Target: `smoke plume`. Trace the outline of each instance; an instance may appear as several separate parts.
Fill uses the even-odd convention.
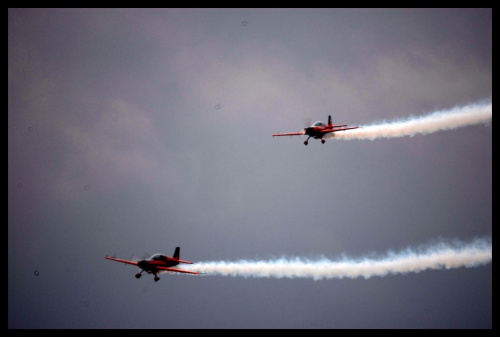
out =
[[[341,132],[333,133],[324,138],[346,139],[368,139],[372,140],[380,138],[390,138],[408,136],[413,136],[419,134],[423,135],[432,133],[443,130],[449,130],[461,127],[491,122],[492,118],[492,103],[476,103],[447,110],[437,111],[427,115],[418,117],[411,117],[404,120],[380,123],[371,125],[361,126],[357,129],[349,130]]]
[[[366,279],[376,276],[383,277],[392,274],[401,274],[416,273],[428,270],[435,270],[482,266],[492,262],[492,246],[491,239],[477,239],[467,244],[461,242],[443,243],[443,242],[416,249],[407,249],[397,253],[391,252],[377,258],[372,257],[353,259],[344,257],[338,260],[332,260],[325,258],[314,260],[302,258],[284,258],[259,261],[255,260],[221,261],[203,262],[188,266],[189,269],[210,275],[241,277],[296,278],[310,278],[315,280],[330,279],[355,278],[362,277]]]

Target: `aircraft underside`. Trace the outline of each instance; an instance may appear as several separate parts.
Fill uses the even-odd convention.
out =
[[[154,281],[156,282],[161,279],[157,276],[158,271],[156,270],[157,271],[146,270],[142,269],[139,273],[135,274],[135,276],[138,280],[142,275],[142,273],[146,271],[149,274],[154,274]]]
[[[308,142],[309,138],[313,137],[315,139],[321,139],[321,143],[323,144],[325,143],[325,139],[323,139],[324,134],[320,134],[322,135],[308,135],[309,137],[304,141],[304,145],[308,145]]]

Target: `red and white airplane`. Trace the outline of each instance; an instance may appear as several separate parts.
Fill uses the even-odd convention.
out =
[[[132,261],[119,259],[106,255],[105,258],[109,260],[115,261],[138,266],[142,270],[134,276],[138,279],[141,275],[145,271],[149,274],[154,274],[154,281],[156,282],[160,279],[157,275],[158,272],[165,271],[194,274],[200,274],[197,272],[183,270],[171,267],[178,265],[180,263],[193,264],[192,262],[181,260],[179,258],[180,254],[180,247],[176,247],[173,257],[169,257],[165,255],[161,254],[156,254],[147,259],[139,261]]]
[[[312,137],[316,139],[320,139],[323,144],[325,143],[325,139],[322,138],[329,133],[359,128],[359,126],[352,127],[348,127],[348,125],[333,125],[332,123],[331,116],[328,116],[328,123],[326,126],[323,122],[319,121],[308,127],[304,128],[304,130],[299,132],[273,134],[273,137],[278,136],[296,136],[301,135],[299,136],[307,135],[309,136],[305,142],[303,143],[308,146],[308,140]]]

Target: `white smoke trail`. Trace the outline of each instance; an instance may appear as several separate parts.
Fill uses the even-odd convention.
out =
[[[334,261],[324,258],[317,260],[312,260],[300,258],[287,259],[283,258],[265,261],[240,260],[235,262],[221,261],[203,262],[188,266],[189,269],[211,275],[243,277],[294,278],[311,278],[315,280],[328,279],[356,278],[361,277],[366,279],[376,276],[382,277],[391,274],[399,274],[416,273],[426,270],[449,269],[467,267],[475,267],[487,264],[492,261],[492,246],[491,239],[477,239],[468,244],[455,242],[451,244],[441,243],[414,251],[410,249],[396,253],[389,253],[380,258],[372,258],[352,259],[344,258],[338,261]]]
[[[388,122],[384,122],[380,124],[361,126],[357,129],[349,130],[331,134],[326,138],[345,139],[368,139],[373,140],[379,138],[390,138],[408,136],[413,136],[419,134],[428,134],[443,130],[449,130],[461,127],[486,123],[492,121],[492,103],[476,103],[447,110],[437,111],[427,115],[418,117],[413,117],[403,120]]]

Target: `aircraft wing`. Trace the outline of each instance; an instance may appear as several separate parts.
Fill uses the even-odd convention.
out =
[[[284,133],[273,134],[272,136],[274,137],[277,136],[290,136],[303,135],[306,133],[303,131],[301,132]]]
[[[105,260],[106,259],[110,260],[124,263],[134,265],[138,266],[138,262],[125,260],[115,258],[107,256],[105,256]]]
[[[196,274],[200,274],[197,272],[188,271],[174,268],[160,266],[156,266],[156,269],[166,271],[178,272],[183,273]]]

